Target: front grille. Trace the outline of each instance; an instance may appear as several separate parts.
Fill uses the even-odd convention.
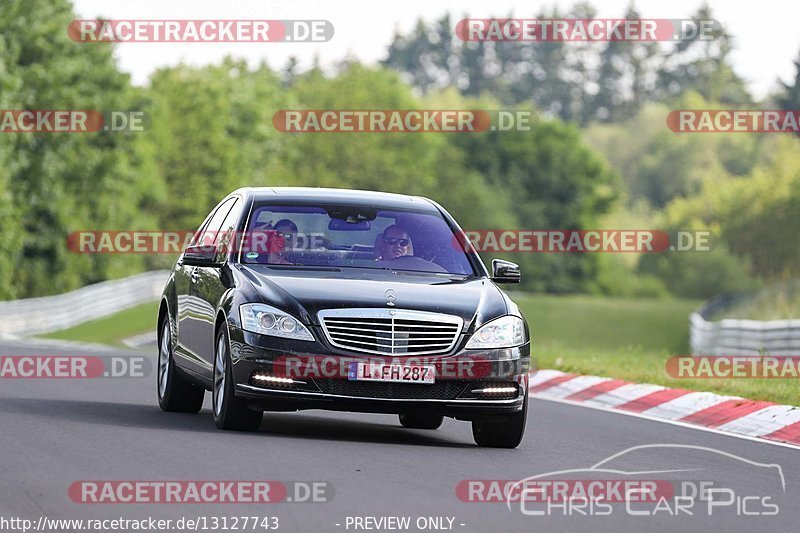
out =
[[[360,352],[380,354],[399,355],[444,353],[453,348],[464,323],[460,317],[428,312],[388,309],[343,309],[319,311],[319,317],[324,331],[331,344],[337,347]]]
[[[338,379],[316,379],[315,382],[322,392],[328,394],[367,398],[407,400],[452,400],[458,397],[468,384],[464,381],[446,380],[428,384],[390,383],[359,381],[353,381]]]

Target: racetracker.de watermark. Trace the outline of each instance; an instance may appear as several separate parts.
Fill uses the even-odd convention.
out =
[[[355,357],[316,355],[295,355],[289,354],[276,356],[272,364],[271,373],[265,375],[265,382],[274,378],[354,379],[357,369],[356,365],[363,365],[368,368],[373,367],[375,372],[384,371],[385,367],[390,366],[397,371],[399,380],[417,370],[424,367],[435,380],[449,380],[492,378],[504,378],[511,379],[528,370],[527,362],[516,360],[504,360],[490,354],[477,353],[456,358],[448,358],[425,356],[404,356],[399,358],[388,356]]]
[[[668,359],[665,365],[666,372],[671,378],[682,379],[796,379],[800,378],[800,355],[788,356],[753,355],[716,355],[712,356],[673,356]]]
[[[540,119],[534,111],[521,109],[465,110],[415,109],[285,109],[274,113],[272,121],[276,131],[287,133],[471,133],[516,131],[521,132],[530,132]]]
[[[682,133],[800,133],[800,110],[720,110],[685,109],[671,111],[667,117],[667,125],[673,132]]]
[[[266,504],[289,503],[327,503],[333,499],[334,491],[331,483],[324,481],[235,480],[79,480],[71,484],[68,489],[69,498],[75,503],[84,504]]]
[[[104,131],[122,132],[127,131],[144,131],[146,117],[144,111],[130,111],[116,110],[103,112],[95,110],[0,110],[0,133],[88,133]]]
[[[599,18],[505,19],[464,19],[458,22],[455,28],[455,33],[462,41],[510,41],[577,42],[599,42],[640,41],[647,42],[701,40],[706,41],[718,38],[722,33],[722,26],[718,21],[711,19],[700,20],[686,19],[603,19]]]
[[[476,252],[539,253],[659,253],[671,251],[709,251],[711,247],[711,232],[703,230],[689,230],[673,232],[658,230],[466,230],[453,238],[453,246],[459,249],[474,248]]]
[[[112,42],[119,43],[206,43],[213,42],[242,43],[327,42],[334,36],[333,24],[326,20],[241,20],[219,19],[189,20],[152,20],[128,19],[126,20],[74,20],[68,25],[67,32],[71,40],[82,43]]]
[[[186,230],[170,231],[115,231],[92,230],[70,232],[67,237],[67,249],[73,253],[146,254],[180,254],[191,244],[195,236],[195,232]],[[216,249],[216,245],[223,241],[229,251],[268,253],[278,251],[286,243],[281,241],[280,233],[274,230],[259,230],[250,232],[223,231],[219,232],[207,231],[199,238],[195,245]],[[325,237],[323,233],[298,233],[292,245],[292,250],[312,250],[325,245]]]
[[[316,110],[280,110],[274,114],[272,122],[277,131],[288,133],[456,133],[478,132],[489,131],[491,124],[491,117],[489,111],[479,110],[405,110],[395,109],[373,110],[344,110],[318,109]]]
[[[647,479],[649,480],[591,479],[537,479],[515,480],[461,480],[456,487],[456,494],[459,500],[472,503],[543,502],[563,502],[573,500],[587,501],[592,500],[612,503],[629,502],[655,502],[662,498],[673,498],[675,489],[670,481]]]
[[[152,368],[152,364],[148,358],[137,356],[126,357],[118,356],[107,357],[72,355],[10,355],[0,357],[0,379],[61,379],[65,378],[80,379],[107,378],[142,378],[150,375]]]

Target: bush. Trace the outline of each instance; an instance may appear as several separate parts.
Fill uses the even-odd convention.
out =
[[[591,292],[608,296],[638,298],[666,298],[671,295],[661,279],[651,274],[639,274],[619,255],[606,255],[599,257],[597,278]]]
[[[749,275],[749,262],[745,259],[733,256],[722,243],[710,251],[678,252],[645,255],[641,259],[637,270],[639,274],[651,275],[661,280],[670,292],[677,296],[691,298],[708,298],[721,293],[753,289],[757,284],[754,278]]]

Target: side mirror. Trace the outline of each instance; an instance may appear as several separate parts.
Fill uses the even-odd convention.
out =
[[[188,266],[211,267],[220,267],[223,263],[217,260],[217,250],[215,246],[204,245],[187,247],[183,255],[183,264]]]
[[[511,262],[498,259],[492,259],[492,280],[497,283],[519,283],[521,279],[521,275],[519,267],[517,264]]]

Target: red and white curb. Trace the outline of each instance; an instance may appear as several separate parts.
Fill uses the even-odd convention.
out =
[[[610,378],[574,374],[544,369],[531,374],[529,382],[529,393],[531,397],[581,404],[586,406],[638,415],[647,418],[709,428],[720,432],[800,446],[800,407],[776,404],[771,402],[751,400],[733,396],[723,396],[708,392],[698,392],[646,384],[638,384]]]

